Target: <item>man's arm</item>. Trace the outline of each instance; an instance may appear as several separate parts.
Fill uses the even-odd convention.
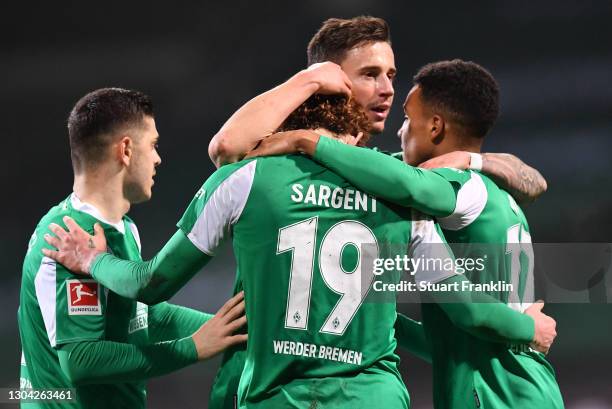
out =
[[[89,266],[89,270],[85,270],[96,280],[112,291],[127,298],[136,299],[147,304],[155,304],[169,299],[179,290],[213,258],[201,252],[187,237],[183,231],[179,229],[166,244],[151,260],[144,262],[137,262],[120,259],[108,253],[100,253]]]
[[[192,339],[188,337],[183,339],[142,346],[109,341],[87,341],[62,345],[59,349],[58,354],[61,368],[70,382],[75,385],[128,382],[143,381],[150,378],[163,375],[197,362],[197,352]]]
[[[244,162],[226,166],[214,173],[197,192],[178,224],[179,229],[153,259],[139,262],[122,260],[106,252],[106,241],[103,230],[99,225],[95,224],[93,237],[81,228],[75,221],[68,217],[62,218],[69,231],[56,224],[50,224],[50,230],[57,236],[45,235],[45,241],[58,250],[43,249],[43,253],[76,274],[90,275],[115,293],[128,298],[137,299],[147,304],[154,304],[168,299],[184,285],[213,257],[218,246],[230,235],[232,225],[238,220],[245,206],[254,180],[256,161],[242,161]]]
[[[56,224],[50,226],[51,230],[58,238],[48,236],[44,238],[59,251],[44,249],[45,254],[59,262],[72,272],[91,276],[103,285],[120,296],[141,301],[147,304],[155,304],[169,299],[197,273],[201,270],[211,257],[203,253],[188,239],[183,231],[178,230],[160,251],[149,261],[137,261],[122,260],[106,252],[106,241],[102,230],[95,228],[95,233],[92,237],[70,218],[64,220],[70,231],[65,231]]]
[[[312,95],[316,93],[339,94],[350,94],[350,80],[338,65],[330,62],[325,62],[313,65],[307,69],[299,72],[284,83],[250,100],[232,115],[212,139],[209,145],[209,156],[218,168],[224,164],[239,161],[266,136],[274,132],[295,109]]]
[[[453,213],[456,203],[456,189],[460,188],[435,172],[410,166],[390,156],[372,150],[347,145],[336,140],[322,136],[310,131],[293,131],[284,133],[279,133],[265,139],[249,156],[260,156],[284,154],[300,152],[309,155],[315,160],[344,178],[360,190],[402,206],[414,208],[428,215],[444,217]]]
[[[148,306],[148,316],[149,340],[152,342],[160,342],[183,338],[192,334],[213,317],[213,314],[206,313],[193,309],[165,302]]]
[[[86,341],[64,344],[58,347],[58,354],[61,368],[68,379],[75,385],[142,381],[172,372],[201,360],[207,359],[221,352],[230,346],[247,341],[247,334],[232,334],[245,323],[243,293],[239,293],[224,304],[218,312],[190,335],[183,338],[143,345],[136,345],[103,340],[97,341]]]
[[[489,176],[501,187],[508,191],[515,199],[520,204],[524,205],[534,201],[547,190],[547,182],[540,172],[526,164],[517,157],[511,154],[501,153],[483,153],[482,172]]]
[[[556,335],[554,320],[541,312],[541,307],[535,305],[524,314],[512,309],[497,299],[483,292],[473,291],[470,281],[463,275],[441,267],[435,268],[417,268],[414,273],[414,279],[420,291],[424,284],[440,283],[447,291],[438,291],[428,290],[422,292],[429,302],[435,302],[446,314],[454,325],[478,337],[492,342],[530,344],[541,351],[547,351]],[[433,260],[433,265],[443,266],[450,260],[454,266],[454,256],[444,237],[440,228],[431,218],[413,211],[411,239],[409,254],[412,259]],[[426,261],[425,266],[430,265]]]
[[[473,169],[478,170],[490,177],[502,188],[508,191],[518,203],[523,205],[531,203],[547,190],[547,183],[543,176],[535,169],[526,164],[517,157],[511,154],[501,153],[490,153],[476,154],[464,151],[456,151],[430,159],[418,166],[427,169],[448,167],[460,169]],[[477,157],[479,163],[472,163],[473,154]]]

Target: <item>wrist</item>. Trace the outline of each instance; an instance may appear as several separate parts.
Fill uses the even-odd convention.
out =
[[[478,171],[482,170],[483,158],[481,154],[473,152],[468,152],[469,156],[470,156],[469,169]]]
[[[178,342],[183,349],[185,353],[187,359],[192,362],[196,362],[202,359],[200,356],[200,351],[198,351],[195,335],[181,339]]]
[[[83,272],[93,277],[93,272],[97,264],[105,253],[106,252],[96,252],[92,254],[92,256],[84,263],[83,268]]]
[[[306,154],[312,157],[314,153],[320,137],[321,136],[313,131],[306,131],[297,135],[295,142],[295,147],[297,151],[301,153]]]
[[[536,332],[535,319],[531,316],[527,314],[523,314],[524,318],[524,322],[522,326],[524,334],[523,333],[522,340],[524,342],[531,343],[536,341]]]
[[[298,86],[304,87],[309,96],[315,94],[319,90],[321,86],[321,82],[314,74],[312,70],[308,69],[304,69],[292,77],[292,80],[298,84]]]

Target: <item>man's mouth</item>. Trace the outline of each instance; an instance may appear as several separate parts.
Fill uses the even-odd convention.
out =
[[[373,106],[369,109],[373,114],[374,118],[379,121],[382,120],[386,119],[390,109],[390,105],[386,104],[382,104],[380,105]]]

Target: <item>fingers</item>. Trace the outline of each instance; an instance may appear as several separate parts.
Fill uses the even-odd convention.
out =
[[[74,232],[81,233],[86,233],[72,218],[68,216],[63,216],[63,220],[67,227],[69,232],[72,233],[76,233]]]
[[[99,223],[95,223],[94,226],[94,236],[104,235],[104,230],[102,226]]]
[[[228,346],[246,342],[248,339],[248,334],[237,334],[227,338],[228,342]]]
[[[242,315],[242,316],[235,320],[231,322],[227,325],[228,332],[231,333],[235,332],[238,329],[244,326],[247,322],[247,320],[246,315]]]
[[[245,310],[245,303],[243,299],[239,304],[235,305],[225,316],[224,318],[226,322],[228,322],[232,321],[241,315],[243,315]]]
[[[48,226],[52,233],[53,233],[61,240],[65,240],[69,235],[62,227],[55,223],[52,223]]]
[[[49,234],[45,234],[44,237],[45,241],[52,246],[57,249],[61,243],[61,241],[56,237],[54,237]]]
[[[529,309],[533,309],[537,311],[541,312],[544,306],[544,302],[543,300],[539,300],[537,301],[529,307]]]
[[[52,250],[50,249],[44,248],[43,247],[42,252],[45,256],[50,258],[56,261],[58,261],[59,256],[59,252],[57,251]]]
[[[218,311],[216,315],[220,317],[224,317],[232,308],[241,302],[244,298],[244,291],[241,291],[227,301]]]

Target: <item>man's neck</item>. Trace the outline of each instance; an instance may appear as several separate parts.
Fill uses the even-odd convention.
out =
[[[481,152],[483,138],[463,138],[449,137],[447,136],[442,143],[436,146],[433,157],[436,157],[448,153],[456,151],[464,151],[477,153]]]
[[[97,208],[105,219],[113,223],[117,223],[121,221],[123,217],[130,209],[130,204],[125,198],[123,194],[123,189],[119,173],[112,174],[102,170],[98,171],[84,172],[75,176],[73,188],[74,192],[81,201],[92,205]]]

